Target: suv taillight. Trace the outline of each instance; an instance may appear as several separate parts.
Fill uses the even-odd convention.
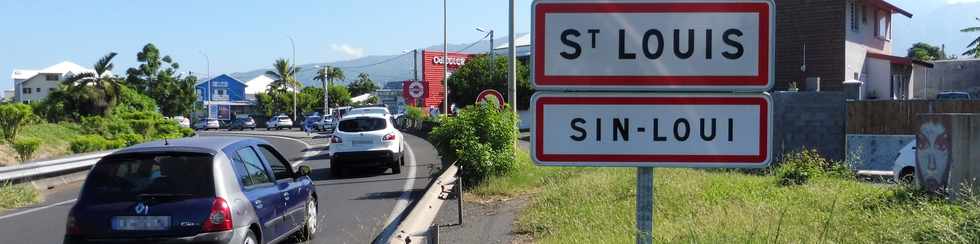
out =
[[[69,235],[80,235],[81,231],[75,219],[73,212],[70,212],[67,218],[66,225],[66,234]]]
[[[230,230],[233,228],[232,223],[231,209],[227,202],[223,198],[217,197],[213,200],[213,204],[207,219],[206,218],[202,226],[204,232],[213,232]]]
[[[331,143],[343,143],[343,140],[338,136],[335,135],[331,137]]]
[[[386,135],[383,138],[384,142],[385,141],[395,140],[396,139],[396,135],[393,133],[391,133]]]

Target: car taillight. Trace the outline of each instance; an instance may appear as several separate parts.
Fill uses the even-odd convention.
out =
[[[383,138],[384,142],[385,141],[395,140],[396,139],[396,135],[393,133],[391,133],[386,135]]]
[[[72,212],[70,212],[67,218],[66,223],[66,234],[69,235],[80,235],[81,231],[76,221]]]
[[[213,232],[230,230],[233,228],[232,224],[232,220],[231,211],[230,207],[224,199],[217,196],[213,202],[213,204],[210,213],[207,218],[202,225],[204,232]]]
[[[340,137],[336,136],[332,136],[331,139],[331,143],[343,143],[343,141]]]

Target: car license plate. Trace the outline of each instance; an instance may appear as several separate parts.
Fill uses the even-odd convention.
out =
[[[368,146],[373,144],[373,142],[369,140],[354,140],[352,143],[352,145],[357,146]]]
[[[169,230],[171,221],[170,216],[117,216],[112,218],[112,230]]]

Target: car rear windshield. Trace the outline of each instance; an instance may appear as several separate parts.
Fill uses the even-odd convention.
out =
[[[157,198],[187,198],[213,196],[214,192],[212,168],[212,156],[207,154],[191,153],[140,153],[106,157],[98,163],[92,171],[85,185],[84,195],[92,197],[101,202],[130,201],[148,197]]]
[[[339,125],[339,130],[343,132],[363,132],[380,130],[384,129],[386,125],[384,119],[380,118],[369,118],[363,117],[361,118],[355,118],[341,121]]]

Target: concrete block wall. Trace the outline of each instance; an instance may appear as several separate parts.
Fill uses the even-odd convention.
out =
[[[804,148],[815,149],[823,156],[832,160],[843,160],[845,153],[845,133],[846,107],[843,92],[777,92],[772,93],[774,111],[773,112],[773,162],[777,164],[784,154],[800,150]]]

